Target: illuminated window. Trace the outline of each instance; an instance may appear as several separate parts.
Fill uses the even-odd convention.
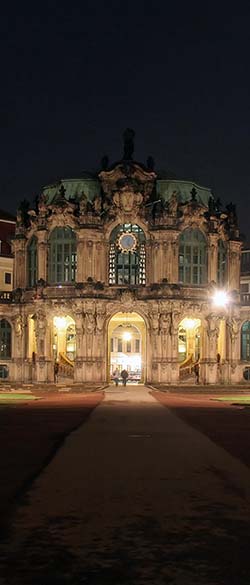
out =
[[[11,326],[7,320],[3,319],[0,322],[0,359],[4,359],[11,358]]]
[[[241,333],[241,359],[246,361],[250,361],[250,321],[246,321],[242,326]]]
[[[76,235],[72,229],[68,227],[62,227],[58,228],[55,228],[51,234],[49,241],[49,283],[66,283],[75,282],[76,276],[77,259],[76,246]]]
[[[28,286],[32,287],[35,286],[37,279],[37,239],[36,237],[32,237],[28,245],[27,253],[28,271]]]
[[[201,231],[197,229],[187,229],[180,235],[179,242],[179,282],[192,285],[201,285],[207,283],[207,245],[205,237]]]
[[[116,284],[127,285],[132,284],[140,284],[144,285],[146,282],[146,263],[145,236],[143,231],[137,224],[124,224],[116,227],[113,231],[110,238],[109,267],[109,284]]]
[[[227,249],[225,243],[221,240],[219,240],[218,245],[218,255],[217,276],[217,281],[219,285],[225,285],[226,281],[227,271]]]

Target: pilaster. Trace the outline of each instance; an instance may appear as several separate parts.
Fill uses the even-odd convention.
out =
[[[47,271],[48,248],[48,235],[47,230],[38,230],[36,234],[37,235],[38,245],[38,263],[37,280],[43,279],[45,282],[48,278]]]
[[[218,256],[218,238],[217,234],[211,233],[208,236],[208,282],[212,281],[217,282],[217,276]]]

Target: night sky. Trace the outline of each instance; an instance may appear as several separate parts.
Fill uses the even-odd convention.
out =
[[[122,157],[122,132],[127,126],[135,129],[135,159],[144,162],[150,154],[156,160],[156,170],[164,169],[182,180],[187,178],[212,188],[225,204],[231,201],[237,204],[241,230],[250,241],[250,80],[249,71],[250,55],[249,8],[239,3],[230,8],[228,3],[175,3],[164,1],[87,1],[77,2],[6,3],[1,12],[1,90],[0,94],[1,138],[0,207],[6,211],[15,212],[19,202],[25,198],[32,200],[40,191],[41,187],[62,177],[80,176],[83,170],[97,170],[103,155],[108,154],[111,162]]]

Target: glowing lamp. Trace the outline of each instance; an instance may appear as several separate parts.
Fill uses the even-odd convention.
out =
[[[126,331],[123,333],[123,338],[126,342],[127,341],[131,340],[131,336],[132,337],[130,332]]]
[[[220,290],[218,290],[214,293],[213,298],[213,304],[219,307],[224,307],[228,304],[229,300],[229,297],[226,291]]]
[[[66,324],[66,319],[63,317],[54,317],[54,325],[58,328],[56,329],[61,329],[65,328]]]
[[[190,330],[194,329],[197,325],[198,324],[198,320],[196,319],[188,318],[184,318],[182,322],[182,325],[184,329]]]

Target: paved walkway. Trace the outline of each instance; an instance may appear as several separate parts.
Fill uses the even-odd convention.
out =
[[[248,545],[250,529],[250,470],[200,433],[187,425],[155,400],[144,386],[129,386],[125,389],[112,387],[107,389],[105,399],[82,427],[70,435],[57,455],[36,481],[22,506],[14,518],[12,535],[4,548],[1,585],[87,584],[92,585],[160,585],[164,584],[191,585],[211,584],[250,585],[250,566]]]

